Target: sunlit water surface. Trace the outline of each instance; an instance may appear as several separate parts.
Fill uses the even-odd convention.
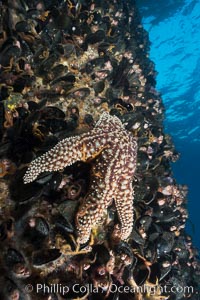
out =
[[[174,174],[178,183],[183,184],[187,184],[189,188],[188,200],[189,216],[189,221],[187,225],[187,230],[193,237],[195,245],[200,249],[200,0],[161,0],[157,1],[149,0],[136,0],[142,19],[144,27],[149,33],[149,37],[151,42],[150,57],[156,65],[157,74],[157,88],[161,93],[166,110],[165,131],[171,134],[177,149],[181,154],[181,158],[173,167]]]

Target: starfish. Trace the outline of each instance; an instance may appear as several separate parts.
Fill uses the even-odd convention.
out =
[[[132,134],[125,129],[121,121],[115,116],[111,116],[105,111],[100,117],[95,126],[92,130],[77,136],[70,137],[62,140],[48,152],[37,158],[31,163],[24,176],[24,184],[29,183],[35,180],[40,173],[47,171],[56,171],[61,170],[70,165],[78,161],[87,161],[93,159],[90,189],[83,202],[80,206],[76,216],[76,223],[79,243],[84,244],[89,240],[92,228],[101,222],[109,205],[114,201],[121,225],[121,239],[125,240],[131,235],[133,224],[133,192],[132,181],[136,166],[137,148],[137,143]]]

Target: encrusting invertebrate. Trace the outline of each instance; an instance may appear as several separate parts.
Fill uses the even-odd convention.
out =
[[[136,166],[137,148],[137,143],[130,132],[126,130],[121,122],[116,116],[112,116],[105,112],[100,117],[95,126],[91,131],[77,136],[67,138],[58,143],[55,147],[40,157],[34,160],[30,165],[24,177],[24,183],[29,183],[35,180],[40,173],[47,171],[58,171],[78,161],[87,161],[95,158],[92,167],[91,184],[89,192],[85,198],[84,202],[80,206],[76,217],[76,221],[78,236],[78,240],[80,244],[86,243],[90,237],[91,229],[96,225],[101,222],[105,212],[114,199],[121,225],[121,238],[124,240],[128,238],[132,230],[133,222],[133,192],[132,181]]]

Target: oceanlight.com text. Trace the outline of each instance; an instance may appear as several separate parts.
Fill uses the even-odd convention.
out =
[[[111,293],[133,293],[133,294],[137,293],[153,295],[164,294],[172,294],[170,293],[179,294],[186,294],[186,295],[195,293],[193,286],[183,286],[185,287],[180,286],[174,287],[176,286],[151,286],[147,285],[131,287],[127,285],[122,285],[120,286],[115,284],[111,284],[107,290]],[[57,293],[63,295],[70,293],[78,294],[101,293],[106,292],[101,288],[96,287],[91,284],[82,285],[80,284],[75,284],[70,286],[61,284],[52,284],[48,285],[39,283],[34,286],[30,284],[25,286],[25,292],[28,293],[33,293],[31,292],[48,294],[51,293]]]

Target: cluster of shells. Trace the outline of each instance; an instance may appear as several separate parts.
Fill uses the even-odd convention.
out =
[[[0,2],[0,10],[0,155],[0,299],[35,299],[54,300],[67,299],[197,299],[200,279],[200,267],[197,252],[185,230],[185,223],[188,217],[186,206],[187,187],[178,185],[172,175],[170,164],[178,159],[178,155],[169,136],[163,132],[163,108],[160,96],[155,89],[156,82],[154,65],[148,58],[149,44],[147,34],[141,25],[134,1],[78,0],[46,0],[42,1],[17,0]],[[23,176],[29,164],[33,159],[49,150],[61,139],[90,130],[103,111],[119,117],[138,142],[137,171],[133,179],[135,218],[132,234],[127,241],[120,241],[119,235],[120,229],[114,204],[109,207],[105,221],[93,231],[89,243],[80,249],[76,241],[75,215],[78,207],[89,189],[91,163],[77,163],[59,172],[50,173],[27,185],[23,184]],[[61,286],[69,288],[65,294]],[[73,289],[74,284],[83,289]],[[149,292],[153,288],[154,293]]]

